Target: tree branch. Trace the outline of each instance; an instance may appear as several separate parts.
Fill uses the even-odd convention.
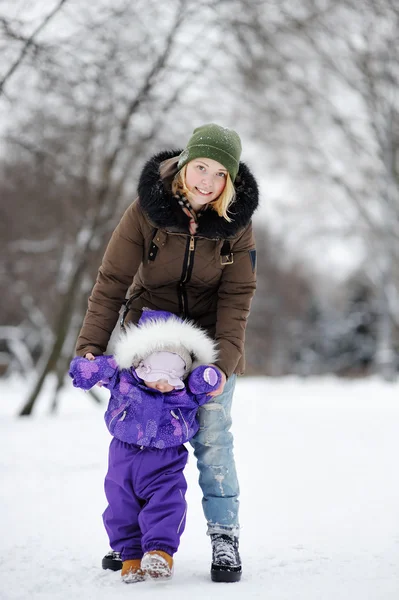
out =
[[[6,83],[22,62],[25,56],[29,49],[34,43],[35,39],[38,35],[48,23],[60,10],[67,0],[60,0],[58,4],[45,18],[34,31],[31,35],[26,41],[19,55],[15,61],[8,70],[3,78],[0,82],[0,96],[3,92],[3,89]]]

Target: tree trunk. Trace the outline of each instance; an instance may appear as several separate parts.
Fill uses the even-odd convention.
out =
[[[388,289],[391,279],[391,274],[384,269],[379,288],[378,316],[377,327],[377,345],[375,359],[375,371],[387,381],[394,381],[396,378],[397,365],[396,356],[393,345],[393,325],[388,298]]]
[[[42,389],[44,383],[47,377],[51,372],[55,372],[57,364],[60,359],[61,354],[70,325],[73,313],[74,301],[83,276],[87,261],[87,252],[84,252],[79,262],[71,279],[68,289],[65,294],[62,301],[55,329],[55,339],[48,358],[27,401],[18,416],[29,416],[32,412],[37,399]]]

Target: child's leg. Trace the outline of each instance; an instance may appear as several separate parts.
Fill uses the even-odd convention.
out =
[[[168,448],[164,450],[148,449],[143,450],[141,467],[138,479],[139,483],[138,495],[148,500],[139,514],[139,523],[142,534],[142,552],[148,552],[154,550],[160,550],[172,556],[176,551],[180,542],[180,537],[185,527],[186,513],[186,505],[185,496],[187,485],[183,472],[187,460],[188,452],[184,445],[173,448]]]
[[[104,525],[108,534],[111,548],[120,553],[123,561],[142,558],[143,553],[141,543],[141,533],[138,518],[143,503],[137,496],[133,487],[135,464],[141,449],[133,445],[127,444],[113,438],[110,445],[109,454],[109,465],[104,486],[107,499],[109,504],[103,514]]]

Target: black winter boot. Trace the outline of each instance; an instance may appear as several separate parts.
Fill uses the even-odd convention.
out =
[[[106,570],[108,569],[110,570],[117,571],[122,569],[122,561],[120,557],[120,553],[118,552],[110,551],[103,557],[102,562],[102,568]]]
[[[212,550],[211,580],[215,582],[236,582],[240,581],[242,572],[241,561],[238,549],[238,538],[223,534],[211,534]]]

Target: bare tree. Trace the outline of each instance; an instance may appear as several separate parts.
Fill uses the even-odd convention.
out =
[[[204,71],[219,70],[217,54],[212,44],[192,45],[192,31],[206,39],[209,20],[215,19],[215,2],[178,0],[163,8],[155,2],[132,3],[122,0],[112,4],[104,0],[100,6],[88,7],[82,12],[66,11],[68,36],[57,45],[51,37],[52,54],[42,56],[39,72],[33,64],[30,92],[20,105],[19,127],[6,132],[7,155],[4,162],[8,175],[4,180],[9,182],[5,197],[15,197],[23,212],[22,197],[34,191],[39,209],[32,212],[29,239],[22,219],[19,239],[11,239],[6,235],[7,249],[23,268],[25,277],[14,270],[15,260],[11,260],[9,281],[12,288],[22,287],[32,295],[32,301],[44,310],[52,333],[37,364],[37,380],[20,414],[26,415],[32,412],[48,374],[55,373],[58,381],[52,404],[56,408],[58,394],[73,351],[74,343],[92,282],[105,245],[124,208],[134,197],[137,172],[149,150],[161,143],[174,148],[180,132],[187,134],[187,125],[181,120],[183,96],[191,89],[202,90],[198,83]],[[18,181],[14,167],[22,158],[26,163],[31,176]],[[40,269],[41,289],[32,291],[39,257],[51,267]],[[194,25],[192,16],[203,10],[202,18]],[[186,103],[188,114],[195,109]],[[22,191],[29,183],[32,189]],[[35,239],[35,229],[41,240]]]
[[[102,176],[93,200],[94,209],[89,212],[83,222],[77,237],[77,241],[69,275],[61,298],[59,315],[55,328],[55,339],[46,362],[30,395],[20,414],[28,416],[31,412],[45,380],[49,373],[56,370],[69,330],[71,320],[75,310],[77,297],[88,263],[91,252],[103,244],[104,235],[109,233],[109,221],[115,210],[115,206],[120,199],[125,173],[117,173],[118,165],[118,159],[122,152],[126,150],[128,139],[128,132],[133,116],[137,114],[142,104],[152,92],[163,69],[169,57],[176,36],[182,23],[182,12],[178,11],[166,38],[164,47],[159,54],[154,56],[153,63],[150,67],[140,87],[134,91],[132,95],[126,99],[117,128],[114,132],[114,143],[105,155],[101,170]]]
[[[355,2],[351,0],[327,1],[308,0],[299,6],[285,1],[278,6],[267,2],[238,2],[244,9],[232,15],[232,28],[239,43],[236,58],[240,73],[257,107],[257,119],[252,134],[273,149],[273,158],[266,157],[270,169],[288,172],[296,196],[307,200],[295,211],[289,202],[285,208],[286,234],[302,251],[319,239],[361,241],[365,258],[363,266],[380,292],[379,343],[375,367],[389,379],[396,370],[396,358],[393,346],[393,326],[399,323],[399,273],[397,269],[399,204],[398,149],[399,98],[398,43],[399,32],[398,7],[389,0]]]
[[[30,35],[30,36],[26,38],[20,34],[17,34],[13,29],[5,16],[0,17],[0,23],[6,37],[10,39],[16,39],[22,43],[22,47],[17,57],[8,68],[4,76],[0,80],[0,97],[2,94],[6,83],[22,63],[29,50],[34,46],[39,35],[46,26],[59,12],[68,0],[60,0],[49,13],[43,19]]]

